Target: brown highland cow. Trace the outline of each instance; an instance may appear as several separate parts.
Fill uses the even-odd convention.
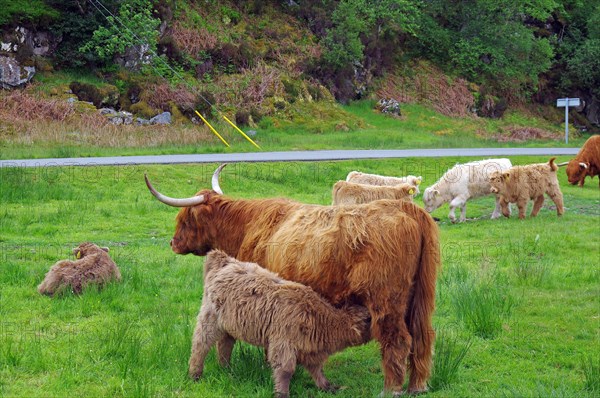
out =
[[[575,185],[577,184],[581,187],[583,187],[585,178],[589,175],[592,179],[595,175],[600,175],[600,135],[595,135],[586,140],[586,141],[574,159],[568,162],[566,172],[570,184]]]
[[[202,303],[193,337],[191,356],[189,362],[189,376],[197,380],[202,374],[206,356],[213,345],[217,344],[219,363],[228,365],[235,340],[240,340],[266,348],[267,359],[273,370],[276,397],[289,397],[289,384],[298,362],[306,368],[320,389],[330,391],[337,389],[323,375],[323,364],[330,355],[347,347],[363,344],[370,340],[370,313],[364,306],[350,305],[336,309],[308,286],[286,280],[254,263],[238,261],[219,250],[213,250],[207,255],[204,267],[204,289]]]
[[[371,314],[371,334],[380,344],[384,377],[384,391],[396,394],[402,394],[407,367],[410,375],[407,391],[411,393],[425,392],[430,374],[432,353],[435,336],[431,321],[435,305],[435,289],[437,272],[441,261],[437,226],[429,214],[414,203],[396,200],[379,200],[365,204],[337,206],[308,205],[281,198],[265,199],[234,199],[223,195],[218,182],[218,174],[225,165],[221,165],[213,176],[213,190],[204,190],[189,198],[171,198],[155,190],[146,177],[146,183],[152,194],[163,203],[182,208],[177,217],[177,227],[170,246],[175,253],[203,256],[212,249],[219,249],[240,260],[257,263],[286,279],[309,286],[335,306],[341,306],[347,303],[365,305]]]
[[[62,293],[65,289],[69,288],[76,294],[80,294],[85,286],[91,284],[96,284],[102,286],[112,280],[121,281],[121,276],[120,271],[108,254],[109,249],[104,247],[102,248],[92,243],[86,242],[73,249],[73,253],[77,259],[76,261],[66,260],[61,260],[51,267],[44,280],[38,287],[39,293],[51,296],[57,293]]]
[[[527,204],[530,199],[534,200],[534,205],[531,213],[531,217],[535,217],[541,208],[544,201],[544,192],[555,202],[558,216],[560,216],[564,213],[563,200],[563,196],[559,186],[557,175],[558,166],[554,163],[555,158],[551,158],[548,163],[542,163],[519,166],[514,166],[505,171],[492,173],[490,177],[491,192],[496,194],[499,199],[499,203],[502,209],[502,212],[505,217],[510,217],[509,203],[517,203],[520,219],[525,218]]]

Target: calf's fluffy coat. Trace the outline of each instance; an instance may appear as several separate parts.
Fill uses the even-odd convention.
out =
[[[408,183],[401,183],[397,185],[389,186],[366,185],[353,183],[345,181],[338,181],[332,188],[333,205],[356,204],[368,203],[375,200],[386,199],[413,201],[413,197],[416,193],[417,187]]]
[[[519,166],[512,167],[506,171],[493,173],[490,177],[491,192],[495,193],[502,209],[502,212],[505,217],[510,217],[510,212],[508,208],[508,203],[517,203],[520,219],[525,218],[525,213],[527,204],[530,199],[534,200],[533,208],[531,213],[531,217],[535,217],[541,208],[544,201],[544,193],[548,194],[555,204],[557,209],[557,216],[564,214],[563,200],[563,196],[559,186],[556,172],[558,168],[554,162],[555,158],[551,158],[548,163],[542,163]]]
[[[450,169],[435,183],[424,190],[423,199],[426,211],[431,213],[445,203],[449,203],[449,217],[452,222],[456,222],[455,208],[460,208],[461,212],[459,221],[462,222],[466,220],[466,204],[468,200],[483,196],[490,195],[490,185],[489,178],[493,172],[506,170],[511,167],[510,159],[503,158],[499,159],[489,159],[471,162],[463,164],[458,164]],[[501,207],[497,198],[495,208],[491,216],[492,219],[499,218]]]
[[[75,294],[80,294],[85,286],[89,284],[97,284],[101,286],[112,280],[121,281],[121,275],[117,266],[108,254],[109,249],[100,247],[92,243],[86,242],[73,249],[73,253],[77,259],[76,261],[66,260],[62,260],[58,262],[50,269],[42,283],[38,287],[39,293],[51,296],[57,293],[61,293],[66,289],[70,288]]]
[[[318,387],[325,390],[335,389],[324,376],[322,368],[328,356],[347,347],[363,344],[370,340],[370,312],[363,306],[349,305],[338,310],[310,288],[304,285],[286,280],[254,263],[241,262],[218,250],[213,250],[207,255],[204,268],[204,290],[202,303],[193,337],[191,356],[189,362],[189,376],[196,380],[202,375],[205,357],[216,342],[220,364],[228,364],[236,338],[252,344],[265,347],[268,361],[272,367],[277,397],[289,397],[289,383],[298,362],[308,370]]]

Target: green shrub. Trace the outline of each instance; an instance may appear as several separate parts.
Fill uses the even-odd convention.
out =
[[[473,342],[471,338],[465,338],[458,336],[450,330],[444,329],[436,330],[436,335],[432,373],[429,382],[430,387],[434,390],[444,389],[452,384],[456,379],[461,365]]]
[[[140,101],[130,106],[130,112],[131,112],[141,117],[148,119],[157,115],[160,111],[150,106],[146,101]]]
[[[20,24],[26,22],[32,22],[44,26],[53,20],[59,17],[60,13],[55,9],[49,6],[42,0],[11,0],[9,1],[4,1],[0,9],[0,26],[10,24]]]
[[[511,314],[515,301],[504,286],[495,277],[485,276],[476,277],[470,276],[463,281],[455,284],[451,292],[452,296],[451,302],[459,319],[463,321],[467,329],[474,333],[477,336],[483,338],[494,338],[502,331],[503,323]]]

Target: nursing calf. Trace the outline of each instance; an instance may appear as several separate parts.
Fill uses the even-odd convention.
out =
[[[229,362],[235,340],[240,340],[266,348],[267,359],[272,368],[277,397],[288,397],[290,381],[298,363],[304,366],[320,389],[331,391],[336,389],[323,375],[323,365],[330,355],[347,347],[363,344],[370,340],[370,312],[363,306],[351,305],[337,309],[310,288],[304,285],[286,280],[254,263],[240,262],[219,250],[213,250],[207,255],[204,270],[204,288],[202,304],[194,333],[189,368],[189,376],[197,380],[202,374],[205,358],[212,346],[217,343],[218,357],[222,365]]]

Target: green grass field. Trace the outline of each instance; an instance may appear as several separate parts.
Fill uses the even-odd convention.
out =
[[[177,210],[155,201],[145,187],[142,174],[146,171],[158,189],[171,196],[189,196],[209,185],[215,165],[203,165],[0,169],[0,396],[15,397],[114,396],[269,397],[272,393],[271,373],[259,349],[243,344],[236,345],[230,369],[220,368],[211,352],[202,380],[195,384],[186,378],[192,333],[201,298],[203,257],[174,255],[169,246]],[[596,397],[600,391],[600,196],[597,179],[588,182],[583,189],[568,185],[563,170],[558,171],[567,209],[564,217],[558,218],[548,199],[537,218],[489,220],[494,201],[492,196],[467,203],[467,223],[449,224],[446,205],[432,213],[440,219],[443,267],[439,275],[434,323],[438,335],[429,397]],[[448,167],[471,158],[447,158],[231,165],[222,172],[221,186],[226,194],[236,198],[284,196],[308,203],[330,204],[332,184],[352,169],[394,175],[419,174],[424,177],[423,188],[434,182]],[[90,288],[82,296],[43,297],[35,290],[52,264],[70,256],[70,249],[84,240],[111,247],[111,255],[121,269],[124,280],[101,291]],[[335,397],[375,397],[383,387],[378,345],[374,342],[330,357],[324,371],[332,382],[345,386]],[[333,397],[317,390],[307,372],[299,367],[291,383],[291,395],[297,397]],[[536,157],[515,157],[514,165],[548,160]]]

